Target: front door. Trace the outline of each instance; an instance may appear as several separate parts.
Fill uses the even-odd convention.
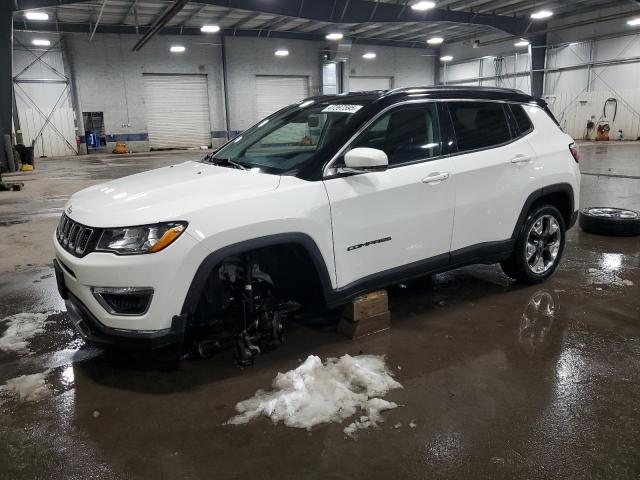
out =
[[[454,207],[454,194],[450,159],[441,156],[442,146],[436,104],[431,102],[398,106],[377,118],[348,148],[364,147],[375,148],[385,151],[390,162],[387,171],[328,177],[324,181],[330,202],[338,287],[342,288],[373,274],[391,274],[390,270],[411,265],[432,258],[446,265],[450,245]],[[343,165],[341,158],[333,167]]]

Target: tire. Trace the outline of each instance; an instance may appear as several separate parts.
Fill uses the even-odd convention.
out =
[[[564,220],[558,209],[550,205],[543,205],[530,212],[518,236],[511,256],[506,260],[500,263],[502,269],[506,275],[522,283],[535,284],[542,282],[552,275],[561,259],[565,244],[565,235],[566,229]]]
[[[633,236],[640,235],[640,213],[632,210],[606,207],[590,207],[581,210],[579,214],[579,225],[583,231],[594,234],[614,236]]]

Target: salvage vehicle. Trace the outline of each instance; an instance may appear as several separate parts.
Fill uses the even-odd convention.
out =
[[[313,97],[274,113],[199,161],[189,161],[85,188],[71,197],[54,235],[56,257],[54,263],[59,289],[76,329],[86,340],[107,345],[156,348],[172,345],[205,356],[226,345],[234,348],[238,362],[248,364],[261,349],[281,343],[284,319],[294,308],[335,308],[363,293],[417,277],[476,263],[500,263],[505,274],[519,282],[538,283],[550,277],[562,257],[566,230],[574,225],[577,217],[580,179],[578,150],[572,139],[562,131],[544,101],[509,88],[417,87]]]

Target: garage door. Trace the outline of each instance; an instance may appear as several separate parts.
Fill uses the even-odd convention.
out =
[[[377,77],[355,76],[349,76],[349,91],[354,92],[361,91],[384,90],[392,89],[392,77]]]
[[[144,95],[150,148],[178,148],[206,146],[211,145],[211,137],[207,75],[160,75],[144,74]]]
[[[261,119],[290,104],[296,103],[309,96],[308,93],[308,78],[297,76],[256,76],[257,120]]]

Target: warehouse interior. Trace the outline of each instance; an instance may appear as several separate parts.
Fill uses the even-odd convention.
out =
[[[68,200],[76,191],[130,175],[203,158],[278,110],[316,96],[417,87],[495,87],[518,90],[544,100],[561,128],[580,145],[580,207],[640,208],[640,0],[12,0],[0,6],[0,253],[0,466],[7,478],[239,478],[257,474],[285,478],[639,478],[640,462],[640,237],[598,236],[575,227],[568,231],[563,261],[552,278],[535,286],[514,283],[495,265],[473,265],[388,287],[391,328],[353,340],[335,329],[339,312],[326,312],[307,322],[291,322],[283,346],[260,355],[254,366],[239,368],[228,351],[205,360],[183,360],[177,365],[158,356],[115,352],[88,344],[76,336],[55,282],[52,238]],[[397,405],[371,424],[352,418],[304,429],[266,418],[234,426],[238,402],[272,388],[279,372],[291,372],[313,355],[323,360],[347,355],[381,355],[399,386],[385,398]]]

